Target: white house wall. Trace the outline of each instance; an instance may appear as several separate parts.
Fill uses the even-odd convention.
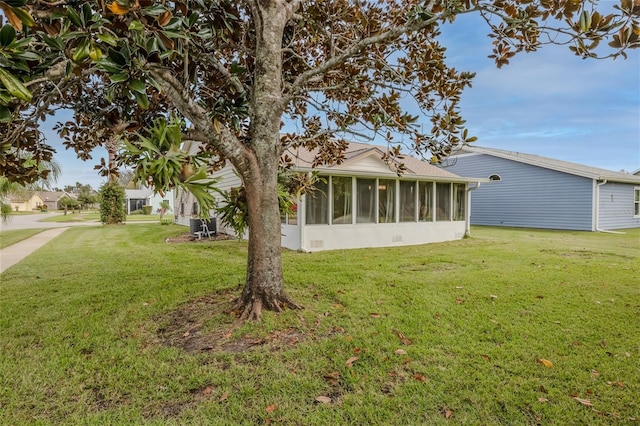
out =
[[[316,251],[372,247],[385,247],[415,245],[456,240],[463,238],[465,233],[465,221],[443,221],[441,222],[414,222],[382,224],[326,225],[308,225],[303,228],[302,251]]]

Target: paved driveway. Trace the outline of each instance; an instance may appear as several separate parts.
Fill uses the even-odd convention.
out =
[[[52,222],[42,222],[43,219],[54,216],[63,215],[63,213],[59,213],[49,213],[26,215],[13,215],[8,217],[7,221],[0,221],[0,231],[36,228],[66,228],[72,226],[93,226],[100,225],[100,221],[92,222],[66,222],[62,223]]]

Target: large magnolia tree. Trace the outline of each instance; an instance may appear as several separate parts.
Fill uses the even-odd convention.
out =
[[[186,119],[188,139],[199,142],[206,153],[231,162],[243,180],[246,192],[250,231],[246,284],[237,306],[245,318],[259,319],[263,308],[278,311],[287,306],[296,307],[283,289],[277,185],[279,162],[285,148],[300,146],[317,151],[316,164],[340,161],[348,133],[388,141],[391,148],[385,159],[401,173],[400,149],[393,140],[405,140],[405,150],[441,159],[455,146],[469,141],[457,106],[462,90],[471,83],[474,74],[447,67],[444,48],[438,43],[439,28],[462,14],[478,14],[485,20],[494,48],[490,54],[501,67],[516,53],[535,50],[547,43],[564,43],[580,57],[616,57],[639,45],[639,0],[622,0],[611,14],[596,10],[597,1],[573,0],[317,0],[175,0],[55,1],[0,0],[6,23],[0,32],[0,130],[3,137],[0,161],[4,175],[15,180],[35,179],[40,171],[19,162],[23,151],[29,152],[32,159],[49,160],[53,152],[37,129],[37,122],[58,106],[73,107],[67,95],[69,87],[80,87],[103,83],[106,98],[113,102],[135,102],[142,110],[158,104]],[[408,97],[432,123],[432,127],[417,126],[417,117],[404,111]],[[282,133],[283,122],[300,130],[295,134]]]

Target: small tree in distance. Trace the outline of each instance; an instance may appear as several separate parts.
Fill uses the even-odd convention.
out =
[[[74,198],[68,196],[64,196],[58,201],[58,205],[64,210],[64,214],[67,215],[69,209],[74,210],[80,207],[80,204],[78,200]]]
[[[187,1],[121,0],[102,2],[70,0],[63,2],[6,0],[0,4],[9,22],[0,33],[0,52],[4,55],[0,76],[4,88],[0,93],[0,130],[9,145],[17,149],[21,135],[28,135],[37,159],[47,159],[52,149],[38,138],[37,120],[62,101],[60,95],[69,84],[79,88],[97,81],[106,82],[105,99],[135,101],[142,110],[162,103],[168,111],[186,119],[188,139],[200,143],[202,154],[231,162],[243,181],[250,232],[245,287],[234,308],[246,319],[260,319],[263,309],[278,311],[299,306],[284,291],[280,243],[280,219],[277,178],[281,156],[285,149],[301,147],[317,152],[314,165],[337,163],[344,159],[345,137],[355,136],[386,141],[391,149],[382,158],[402,173],[400,138],[406,151],[441,160],[456,146],[475,140],[467,134],[458,106],[462,90],[470,85],[474,74],[447,67],[444,47],[439,44],[440,27],[467,13],[484,17],[494,42],[492,55],[498,67],[507,64],[516,53],[533,51],[548,43],[568,44],[574,53],[585,58],[626,56],[626,50],[640,46],[640,5],[635,0],[621,0],[611,15],[597,10],[597,1],[515,0],[382,0],[369,3],[351,0],[314,1],[292,0]],[[416,116],[405,111],[407,97],[432,124],[423,131]],[[11,151],[2,151],[13,177],[19,168]],[[284,120],[300,128],[298,133],[280,134]],[[609,44],[608,50],[598,47],[603,41]],[[184,168],[172,167],[189,174],[187,163]]]

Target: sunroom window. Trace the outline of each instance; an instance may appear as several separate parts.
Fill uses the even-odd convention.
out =
[[[334,224],[352,224],[352,177],[332,177],[332,199],[333,203],[332,222]]]
[[[376,179],[357,179],[357,210],[356,223],[375,223],[376,219],[375,217],[376,213]]]
[[[380,223],[395,223],[396,211],[395,205],[396,195],[396,180],[386,180],[380,179],[378,183],[378,217]]]
[[[453,184],[454,188],[454,214],[453,221],[461,221],[465,220],[465,210],[466,192],[464,184]]]
[[[416,182],[408,181],[400,181],[399,187],[400,207],[400,222],[416,222]]]
[[[323,177],[315,183],[315,190],[309,192],[305,195],[306,205],[306,224],[328,224],[328,205],[329,183],[329,177]]]
[[[444,221],[451,220],[451,184],[447,183],[436,183],[436,221]]]
[[[419,221],[433,221],[433,182],[419,182],[419,190],[418,194],[419,198]]]

